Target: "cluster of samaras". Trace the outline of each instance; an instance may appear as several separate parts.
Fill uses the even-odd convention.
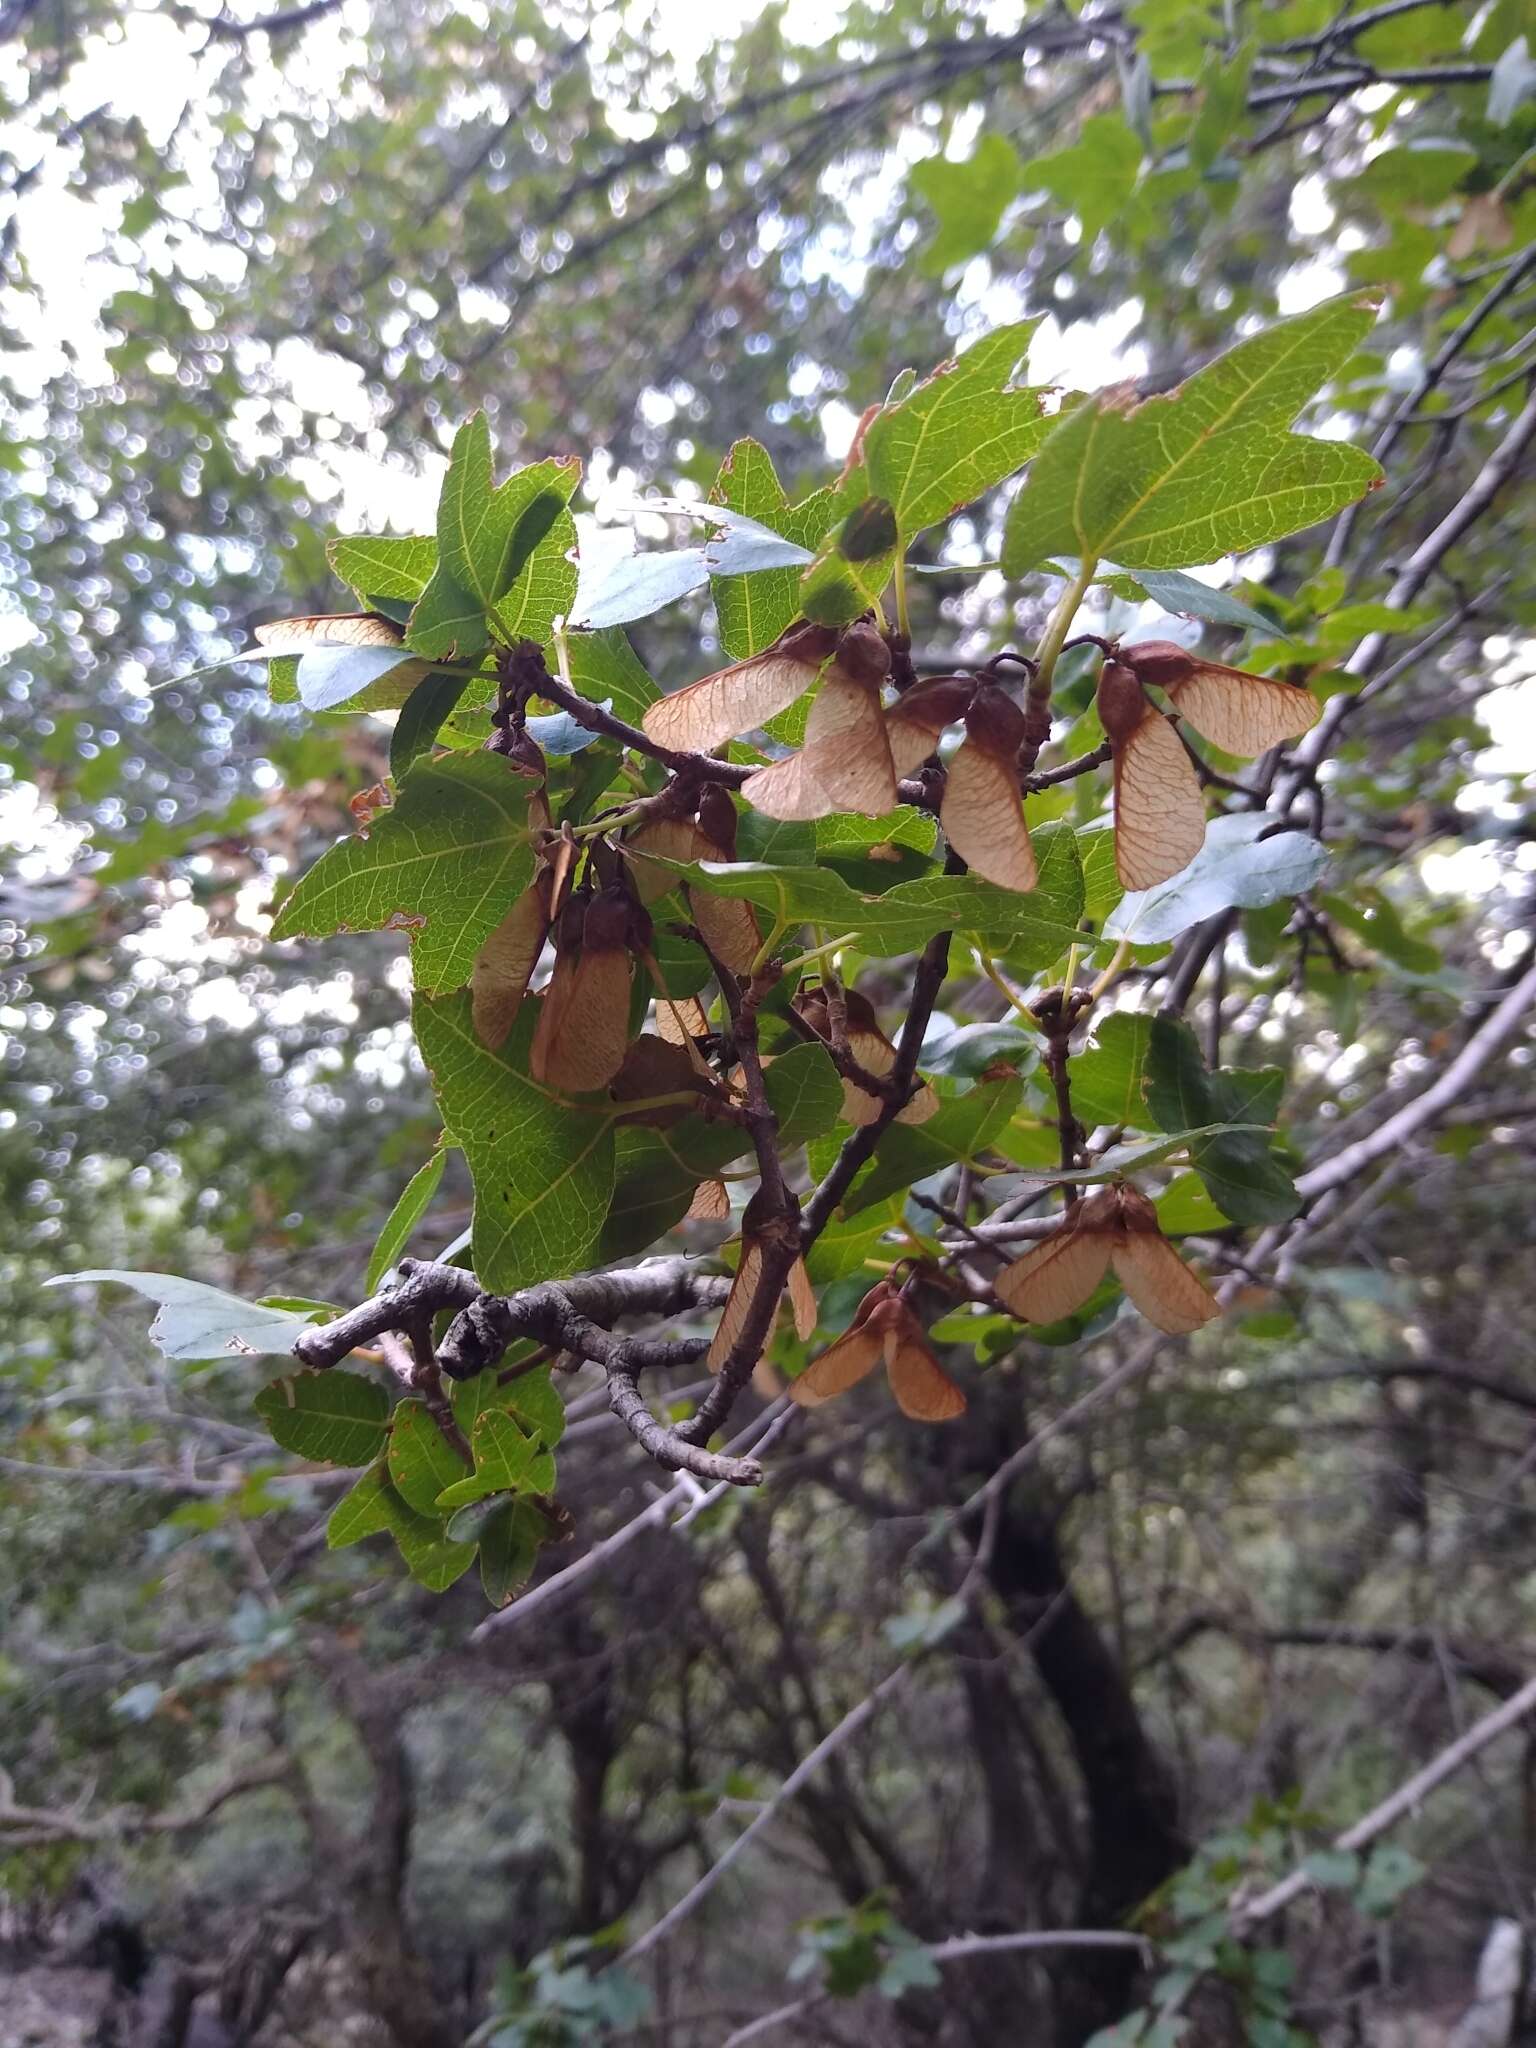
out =
[[[751,775],[741,793],[754,808],[777,820],[806,821],[842,812],[885,817],[899,802],[898,784],[937,753],[946,730],[959,725],[965,737],[946,761],[940,819],[948,844],[978,875],[1002,887],[1027,892],[1038,873],[1024,816],[1021,754],[1035,755],[1050,729],[1047,703],[1021,708],[992,675],[947,675],[916,683],[886,706],[883,693],[891,671],[889,647],[873,623],[861,622],[842,630],[802,623],[791,628],[770,648],[660,700],[643,717],[648,737],[669,749],[702,753],[759,729],[819,683],[800,749]],[[1318,716],[1318,703],[1301,687],[1202,659],[1167,641],[1112,649],[1099,678],[1097,704],[1113,761],[1117,870],[1126,888],[1147,889],[1185,868],[1200,851],[1207,825],[1200,781],[1174,725],[1148,694],[1148,684],[1162,691],[1178,715],[1225,753],[1247,759],[1308,730]]]
[[[1087,1302],[1111,1270],[1130,1300],[1155,1326],[1170,1335],[1189,1334],[1219,1313],[1213,1294],[1161,1233],[1153,1204],[1135,1188],[1124,1184],[1103,1187],[1073,1207],[1053,1234],[1004,1269],[993,1282],[998,1297],[1019,1319],[1041,1325],[1062,1321]],[[862,1300],[847,1331],[811,1362],[789,1387],[791,1398],[802,1405],[818,1405],[850,1389],[883,1363],[898,1406],[916,1421],[952,1420],[966,1409],[965,1395],[936,1357],[903,1284],[894,1279],[880,1281]],[[789,1292],[796,1305],[796,1330],[805,1337],[793,1274]],[[743,1237],[743,1272],[747,1267],[750,1244],[750,1211]],[[739,1276],[731,1297],[751,1282]],[[721,1329],[732,1323],[728,1301]]]
[[[1130,1185],[1106,1186],[1073,1207],[1053,1234],[1003,1270],[993,1284],[1000,1299],[1020,1319],[1042,1325],[1062,1320],[1086,1303],[1111,1269],[1134,1305],[1158,1328],[1171,1335],[1188,1334],[1219,1313],[1215,1297],[1162,1234],[1152,1202]],[[883,1362],[899,1408],[915,1420],[942,1421],[958,1416],[966,1406],[964,1394],[940,1364],[901,1285],[883,1280],[863,1298],[848,1330],[816,1358],[790,1386],[791,1398],[803,1405],[817,1405],[851,1388]]]

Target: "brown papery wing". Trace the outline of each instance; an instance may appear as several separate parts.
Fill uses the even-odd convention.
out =
[[[899,699],[885,716],[887,737],[895,775],[899,778],[913,774],[936,750],[944,728],[907,712]]]
[[[1217,1316],[1220,1307],[1208,1288],[1158,1231],[1130,1230],[1120,1234],[1112,1253],[1113,1269],[1131,1302],[1150,1322],[1169,1335],[1184,1335]]]
[[[404,630],[395,622],[377,613],[362,612],[328,616],[309,616],[269,622],[254,629],[254,639],[265,648],[300,650],[319,645],[344,646],[398,646],[404,643]]]
[[[706,752],[733,737],[752,731],[789,707],[816,680],[819,664],[772,649],[690,684],[647,708],[641,721],[648,736],[659,745],[681,751]]]
[[[749,973],[762,946],[762,936],[752,907],[747,901],[713,894],[701,888],[690,888],[685,895],[694,922],[713,956],[739,976]],[[700,858],[724,860],[721,849],[710,847]]]
[[[1151,705],[1130,739],[1115,747],[1114,766],[1116,867],[1119,879],[1127,890],[1146,890],[1176,874],[1192,862],[1203,845],[1206,827],[1205,806],[1195,770],[1173,726]]]
[[[877,817],[888,815],[897,805],[896,773],[878,689],[852,679],[836,662],[828,668],[808,718],[803,753],[807,769],[831,801],[832,809]]]
[[[762,1269],[762,1246],[754,1239],[745,1237],[737,1270],[706,1359],[710,1373],[719,1372],[735,1343],[754,1299]]]
[[[568,974],[562,957],[545,997],[530,1054],[530,1072],[546,1085],[564,1094],[590,1093],[606,1087],[623,1064],[628,1044],[628,1024],[632,963],[628,950],[621,947],[583,948]]]
[[[900,1410],[911,1419],[923,1422],[941,1422],[957,1418],[966,1408],[966,1398],[960,1386],[945,1372],[925,1341],[900,1326],[887,1334],[883,1344],[890,1384]]]
[[[684,1220],[717,1222],[728,1220],[730,1213],[729,1197],[725,1184],[718,1179],[706,1179],[695,1187],[693,1198]]]
[[[831,814],[838,807],[811,770],[804,752],[799,751],[751,775],[741,786],[741,794],[748,803],[764,815],[786,822],[809,822]]]
[[[1250,758],[1308,731],[1322,714],[1319,702],[1306,689],[1278,679],[1261,677],[1218,664],[1198,664],[1190,677],[1168,687],[1166,694],[1179,712],[1203,736],[1225,752],[1240,758]]]
[[[840,1395],[869,1375],[880,1362],[883,1354],[883,1340],[879,1329],[865,1325],[852,1328],[839,1338],[793,1381],[789,1389],[791,1399],[803,1406],[814,1406]]]
[[[694,1039],[708,1036],[710,1029],[707,1013],[696,997],[670,998],[658,994],[655,1000],[655,1018],[657,1035],[670,1043],[685,1044]]]
[[[950,846],[980,877],[1001,887],[1020,892],[1032,890],[1037,882],[1037,866],[1024,818],[1019,780],[1011,765],[967,739],[949,761],[940,822]]]
[[[474,1030],[481,1043],[494,1050],[504,1042],[517,1015],[544,944],[549,925],[550,878],[542,876],[523,891],[477,953],[471,977],[472,1017]]]
[[[871,1075],[882,1077],[889,1073],[895,1064],[896,1048],[877,1030],[850,1028],[847,1035],[849,1053]],[[857,1127],[872,1124],[879,1118],[883,1105],[881,1099],[844,1077],[842,1118]]]
[[[941,1106],[940,1098],[929,1083],[923,1081],[908,1102],[898,1113],[895,1119],[897,1123],[912,1125],[922,1124],[936,1114]]]
[[[788,1288],[796,1334],[802,1343],[807,1342],[815,1332],[819,1319],[819,1310],[815,1293],[804,1259],[796,1259],[790,1270]]]
[[[621,843],[621,851],[632,856],[629,866],[640,901],[648,906],[678,886],[681,878],[662,862],[688,862],[719,857],[717,852],[692,820],[683,818],[652,820]]]
[[[1111,1250],[1110,1233],[1101,1229],[1085,1229],[1071,1222],[1004,1269],[994,1281],[995,1291],[1010,1310],[1024,1320],[1044,1324],[1060,1321],[1081,1306],[1094,1292],[1108,1268]]]

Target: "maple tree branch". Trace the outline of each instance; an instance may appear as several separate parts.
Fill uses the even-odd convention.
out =
[[[1488,1062],[1501,1051],[1536,1003],[1536,968],[1533,964],[1509,990],[1468,1039],[1435,1082],[1364,1137],[1297,1177],[1297,1190],[1308,1201],[1338,1187],[1402,1147],[1472,1085]]]
[[[235,1775],[208,1791],[195,1806],[178,1812],[157,1814],[123,1808],[94,1819],[76,1810],[24,1806],[15,1800],[13,1782],[7,1772],[0,1771],[0,1852],[64,1841],[111,1843],[153,1835],[186,1832],[204,1825],[225,1805],[239,1796],[290,1782],[293,1771],[292,1759],[282,1754]]]
[[[704,1443],[725,1420],[767,1345],[790,1272],[801,1251],[799,1201],[785,1177],[778,1147],[778,1120],[768,1098],[758,1044],[757,1010],[783,973],[779,964],[771,961],[741,992],[729,971],[716,970],[731,1019],[731,1046],[745,1080],[745,1110],[759,1169],[760,1195],[765,1211],[753,1234],[759,1253],[759,1268],[751,1299],[713,1385],[693,1416],[679,1426],[678,1435],[687,1443]]]
[[[876,1120],[855,1130],[843,1144],[833,1165],[804,1208],[801,1216],[800,1243],[802,1253],[810,1248],[828,1225],[859,1171],[912,1093],[922,1043],[947,974],[952,933],[944,930],[929,939],[914,974],[907,1013],[893,1066],[886,1080],[888,1089]],[[945,872],[959,872],[951,857]]]
[[[1416,1810],[1426,1798],[1499,1737],[1536,1711],[1536,1680],[1534,1676],[1513,1696],[1484,1717],[1335,1840],[1332,1846],[1337,1853],[1357,1853]],[[1234,1932],[1245,1933],[1265,1922],[1304,1894],[1314,1881],[1304,1865],[1255,1898],[1234,1900],[1229,1910]]]

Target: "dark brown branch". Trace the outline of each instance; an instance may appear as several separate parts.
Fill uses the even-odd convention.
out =
[[[244,21],[227,14],[220,14],[206,24],[211,37],[216,39],[239,40],[260,33],[276,35],[290,33],[335,11],[341,4],[341,0],[309,0],[307,4]]]
[[[836,1162],[804,1208],[800,1234],[802,1251],[809,1249],[827,1226],[859,1172],[912,1093],[923,1039],[947,974],[952,933],[945,931],[934,935],[927,944],[914,975],[908,1011],[895,1062],[888,1079],[890,1090],[875,1121],[856,1129],[842,1145]],[[957,872],[952,856],[945,871]]]

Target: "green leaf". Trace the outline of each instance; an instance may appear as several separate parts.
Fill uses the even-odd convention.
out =
[[[1096,114],[1083,121],[1077,143],[1027,163],[1023,180],[1026,190],[1044,190],[1080,219],[1085,243],[1089,243],[1122,211],[1134,190],[1143,157],[1143,143],[1120,115]]]
[[[488,1602],[495,1608],[505,1607],[530,1578],[548,1525],[539,1510],[527,1502],[511,1500],[498,1507],[479,1532],[481,1584]]]
[[[446,1162],[446,1153],[440,1148],[413,1176],[397,1200],[377,1239],[368,1263],[364,1293],[370,1296],[377,1292],[385,1274],[395,1265],[416,1226],[434,1198],[441,1183]]]
[[[799,608],[806,618],[828,625],[845,625],[877,604],[891,579],[898,549],[898,528],[893,506],[883,497],[866,497],[848,515],[839,529],[825,539],[814,561],[804,570],[799,587]]]
[[[304,650],[296,661],[295,684],[299,701],[311,711],[330,711],[370,690],[390,676],[414,690],[423,676],[423,663],[405,647],[355,646],[320,646]]]
[[[572,623],[577,630],[610,630],[643,620],[701,588],[710,578],[703,547],[678,549],[643,551],[618,558],[594,586],[581,592]]]
[[[477,412],[461,425],[454,440],[438,506],[438,562],[459,589],[478,600],[485,613],[493,611],[570,498],[579,479],[580,465],[573,460],[548,460],[516,471],[499,487],[493,487],[491,442],[486,415]]]
[[[661,693],[622,631],[616,628],[604,631],[571,632],[566,642],[572,684],[578,694],[595,703],[607,703],[618,717],[635,724]]]
[[[850,1217],[958,1161],[976,1162],[1010,1123],[1022,1099],[1022,1082],[1012,1078],[980,1083],[962,1095],[945,1099],[938,1113],[920,1125],[892,1124],[879,1140],[872,1168],[859,1180],[844,1203],[844,1214]]]
[[[1146,1067],[1146,1102],[1156,1125],[1166,1132],[1223,1124],[1273,1122],[1284,1077],[1278,1069],[1207,1071],[1192,1031],[1186,1024],[1162,1017],[1152,1019]],[[1190,1145],[1192,1160],[1214,1201],[1231,1221],[1246,1225],[1288,1221],[1302,1206],[1290,1174],[1275,1153],[1267,1130],[1228,1131],[1198,1139]]]
[[[375,818],[368,832],[340,842],[307,872],[282,906],[272,929],[277,939],[404,926],[410,931],[416,987],[432,994],[462,985],[469,978],[477,951],[533,876],[534,858],[528,831],[529,782],[498,755],[478,753],[418,760],[407,775],[395,805]]]
[[[367,1465],[382,1451],[388,1427],[388,1404],[383,1389],[373,1380],[338,1368],[325,1371],[307,1371],[279,1378],[258,1392],[253,1403],[278,1445],[313,1462],[349,1466]]]
[[[595,1262],[604,1265],[646,1249],[684,1218],[701,1175],[679,1160],[674,1149],[675,1130],[663,1135],[645,1128],[627,1127],[616,1132],[615,1182],[611,1202],[595,1255]],[[734,1147],[718,1163],[723,1166],[735,1152]]]
[[[1005,1065],[1027,1070],[1038,1063],[1041,1042],[1039,1034],[1006,1022],[967,1024],[924,1046],[920,1063],[926,1072],[975,1079],[991,1067]]]
[[[399,714],[390,739],[390,774],[398,787],[416,760],[430,751],[445,722],[455,710],[468,688],[472,678],[456,673],[435,673],[427,676],[415,686]]]
[[[189,1362],[290,1352],[298,1337],[316,1321],[314,1315],[254,1304],[205,1284],[171,1275],[110,1269],[89,1269],[55,1276],[43,1284],[50,1287],[99,1282],[122,1284],[159,1305],[148,1334],[166,1358]]]
[[[550,1367],[546,1365],[534,1372],[523,1374],[502,1390],[502,1398],[497,1405],[514,1416],[526,1431],[544,1447],[553,1449],[559,1442],[565,1430],[566,1414],[564,1401],[554,1383]]]
[[[1130,1013],[1114,1013],[1097,1024],[1092,1045],[1071,1059],[1068,1068],[1073,1111],[1083,1125],[1129,1125],[1145,1128],[1148,1113],[1144,1097],[1145,1068],[1151,1035],[1151,1017]]]
[[[465,1462],[449,1443],[422,1401],[407,1398],[395,1406],[387,1450],[388,1473],[396,1490],[413,1512],[430,1518],[435,1514],[437,1497],[444,1489],[465,1476]]]
[[[1177,1175],[1167,1189],[1155,1199],[1159,1224],[1165,1235],[1208,1234],[1222,1230],[1227,1220],[1215,1204],[1203,1182],[1195,1172]],[[1287,1331],[1294,1329],[1294,1318],[1287,1313],[1282,1318]]]
[[[1023,190],[1023,168],[1017,152],[1004,136],[987,132],[977,140],[970,159],[960,163],[937,157],[915,165],[910,175],[909,185],[938,218],[938,228],[923,252],[921,267],[926,274],[937,275],[986,251],[997,237],[1005,211]]]
[[[363,603],[377,598],[416,601],[430,582],[438,558],[437,540],[423,536],[356,536],[335,537],[327,545],[326,556],[334,572],[351,586]]]
[[[797,545],[816,550],[835,521],[839,507],[837,488],[829,486],[790,506],[767,450],[753,439],[735,442],[724,459],[710,494],[712,501],[742,513]],[[785,566],[737,576],[714,576],[710,584],[723,648],[733,660],[743,659],[769,646],[799,615],[801,570]]]
[[[1072,924],[1036,907],[1041,891],[1022,896],[971,877],[932,876],[901,884],[880,897],[862,896],[831,868],[786,868],[755,862],[678,864],[678,871],[690,884],[714,893],[748,900],[767,910],[784,928],[814,922],[833,934],[854,934],[866,949],[893,953],[917,950],[935,933],[948,928],[973,932],[1016,955],[1022,948],[1043,967],[1082,937]],[[1070,882],[1065,855],[1062,864],[1063,881]]]
[[[475,1544],[456,1541],[446,1534],[440,1518],[419,1515],[413,1511],[386,1477],[380,1485],[380,1506],[388,1518],[388,1526],[411,1577],[431,1591],[443,1592],[460,1578],[474,1560]]]
[[[1324,1889],[1353,1889],[1360,1876],[1360,1858],[1353,1852],[1323,1849],[1311,1853],[1302,1862],[1301,1869],[1313,1883]]]
[[[469,1436],[482,1413],[493,1409],[515,1415],[524,1428],[548,1449],[556,1446],[565,1427],[565,1405],[553,1382],[550,1369],[547,1365],[502,1385],[499,1366],[472,1378],[452,1383],[450,1399],[456,1423]]]
[[[1223,590],[1212,587],[1179,570],[1141,570],[1134,577],[1127,572],[1109,573],[1099,578],[1123,595],[1144,597],[1171,614],[1239,627],[1272,638],[1281,637],[1281,629],[1271,620]]]
[[[468,997],[462,993],[446,999],[417,998],[413,1013],[417,1038],[447,1128],[465,1153],[474,1188],[473,1264],[482,1286],[505,1293],[538,1280],[565,1277],[591,1262],[614,1189],[613,1127],[606,1112],[565,1103],[514,1070],[502,1053],[489,1052],[474,1035]]]
[[[801,1043],[773,1059],[764,1070],[764,1088],[779,1123],[779,1143],[786,1148],[824,1134],[837,1122],[842,1102],[842,1085],[827,1051],[820,1045]]]
[[[407,637],[409,646],[425,655],[440,659],[474,660],[488,645],[489,627],[484,606],[472,595],[462,589],[439,563],[427,588],[412,611]]]
[[[1422,138],[1383,151],[1369,161],[1353,182],[1357,190],[1377,206],[1393,213],[1409,207],[1435,206],[1448,198],[1478,164],[1478,152],[1468,145],[1454,140]]]
[[[1248,87],[1256,47],[1251,41],[1243,43],[1235,52],[1212,48],[1201,71],[1199,108],[1191,128],[1188,146],[1191,160],[1202,173],[1208,171],[1231,139],[1245,125]]]
[[[844,859],[857,859],[876,846],[905,847],[924,854],[933,853],[938,830],[932,816],[904,804],[883,818],[872,819],[850,813],[837,813],[814,822],[814,849],[806,854],[809,861],[828,856]]]
[[[459,1464],[455,1476],[436,1498],[436,1511],[448,1513],[493,1494],[530,1492],[548,1494],[555,1482],[555,1463],[551,1454],[523,1432],[510,1416],[492,1408],[482,1413],[475,1423],[471,1440],[475,1458],[475,1470],[467,1477]]]
[[[1333,921],[1354,932],[1386,960],[1410,975],[1427,976],[1438,974],[1446,964],[1437,947],[1424,940],[1416,939],[1406,930],[1394,903],[1379,889],[1357,888],[1353,898],[1331,894],[1321,898],[1321,906]]]
[[[1410,1852],[1394,1844],[1382,1844],[1371,1853],[1356,1893],[1356,1903],[1362,1911],[1375,1917],[1385,1917],[1393,1911],[1407,1892],[1427,1875],[1427,1866]]]
[[[884,1234],[900,1224],[901,1196],[893,1195],[885,1201],[855,1216],[845,1216],[831,1223],[806,1255],[807,1271],[817,1288],[860,1272],[868,1258],[874,1256]]]
[[[1105,923],[1105,938],[1127,938],[1139,945],[1163,944],[1205,919],[1233,907],[1261,908],[1312,888],[1327,865],[1328,853],[1321,841],[1302,831],[1273,832],[1274,820],[1261,813],[1232,813],[1211,821],[1202,850],[1182,872],[1149,890],[1127,893]]]
[[[1103,394],[1071,411],[1054,427],[1009,513],[1003,556],[1006,572],[1018,577],[1062,550],[1083,560],[1109,557],[1131,569],[1186,567],[1283,537],[1338,511],[1379,482],[1381,470],[1371,457],[1341,442],[1310,439],[1289,433],[1290,423],[1349,357],[1375,319],[1375,298],[1344,298],[1327,302],[1239,344],[1170,393],[1129,405],[1121,393]]]
[[[551,459],[513,472],[500,487],[493,487],[489,429],[483,414],[475,414],[458,429],[438,504],[437,566],[413,613],[408,636],[410,646],[426,654],[471,656],[486,645],[489,622],[507,645],[521,637],[544,640],[555,612],[568,609],[575,587],[575,569],[564,559],[575,538],[567,507],[581,472],[576,459]]]
[[[1000,328],[975,343],[962,355],[941,365],[900,403],[881,412],[866,433],[865,452],[871,488],[891,503],[902,542],[986,493],[1028,461],[1055,423],[1043,413],[1043,393],[1014,384],[1038,321],[1025,321]]]
[[[382,1453],[336,1505],[327,1522],[327,1546],[332,1549],[347,1547],[374,1533],[382,1532],[391,1526],[391,1511],[387,1496],[390,1484]]]

